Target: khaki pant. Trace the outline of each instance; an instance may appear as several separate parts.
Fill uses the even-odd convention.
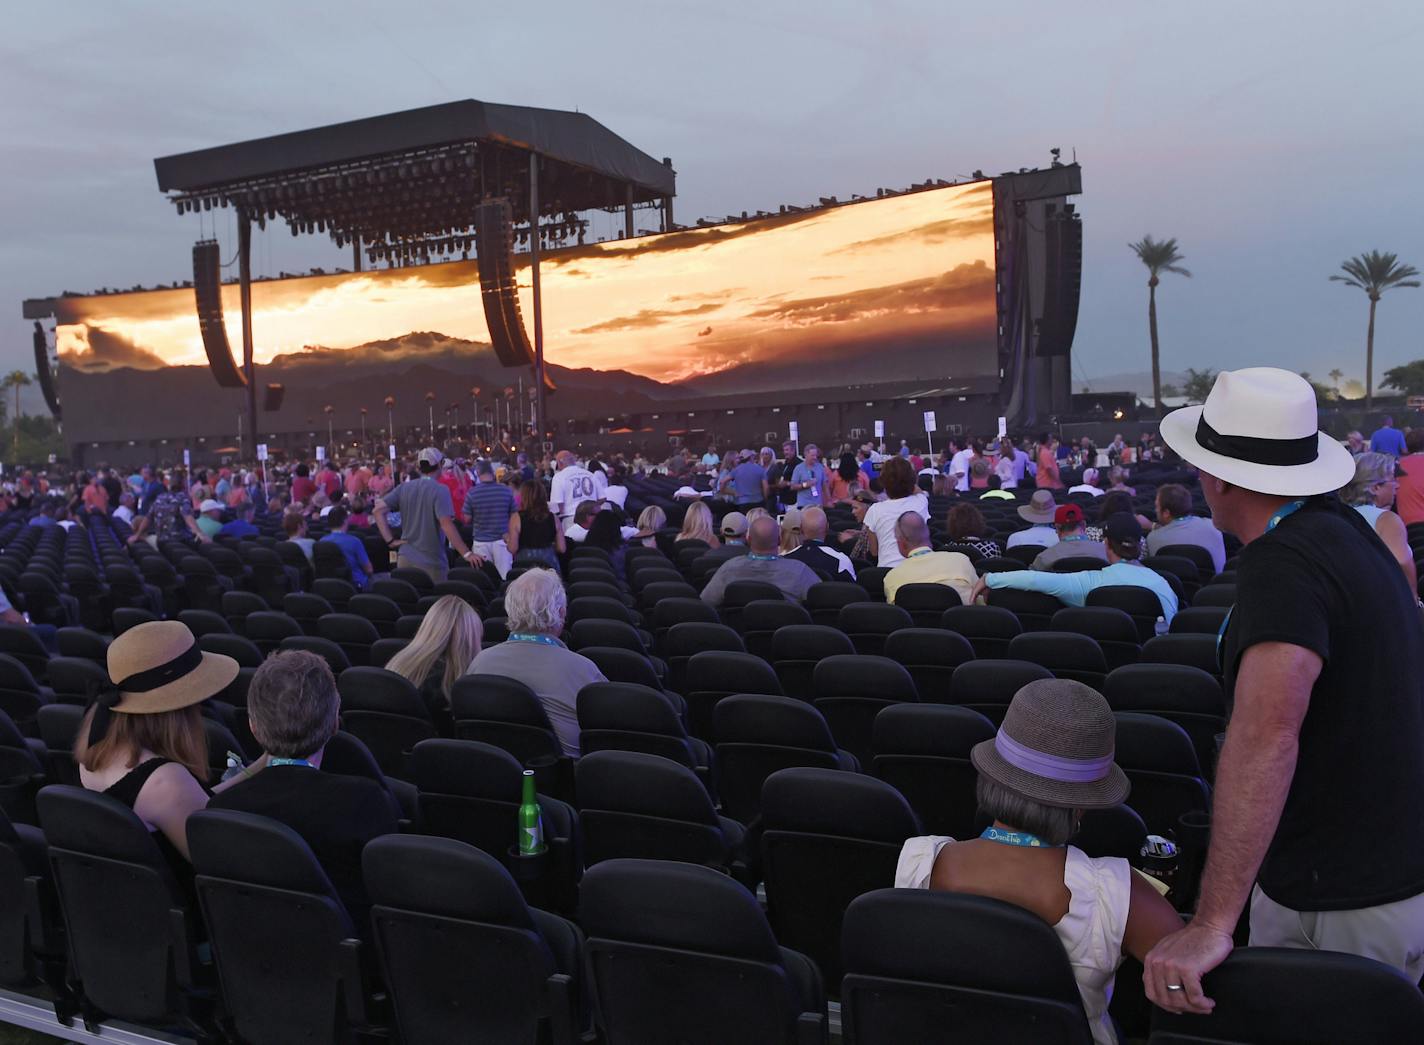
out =
[[[1313,912],[1295,911],[1274,902],[1257,885],[1253,890],[1250,903],[1250,945],[1346,952],[1371,958],[1399,969],[1413,982],[1418,982],[1424,973],[1424,894],[1393,903],[1353,910]]]
[[[402,554],[401,549],[397,549],[396,567],[401,568],[418,569],[427,574],[436,584],[448,580],[448,567],[443,560],[438,566],[433,567],[412,561]]]

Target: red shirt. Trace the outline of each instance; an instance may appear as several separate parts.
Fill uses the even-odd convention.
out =
[[[310,477],[302,476],[297,476],[292,479],[291,486],[292,503],[303,502],[309,502],[316,491],[318,485]]]
[[[1398,463],[1401,469],[1409,474],[1399,476],[1395,509],[1405,524],[1424,522],[1424,453],[1414,453],[1401,458]]]

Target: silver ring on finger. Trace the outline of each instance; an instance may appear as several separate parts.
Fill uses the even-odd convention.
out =
[[[1177,992],[1184,990],[1184,986],[1177,984],[1169,984],[1165,986],[1168,991]]]

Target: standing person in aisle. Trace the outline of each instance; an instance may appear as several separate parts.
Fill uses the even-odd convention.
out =
[[[559,451],[555,458],[556,471],[552,481],[548,501],[549,509],[559,520],[565,531],[573,522],[577,507],[583,501],[600,499],[593,474],[581,465],[573,453],[567,450]]]
[[[434,478],[443,459],[443,454],[435,447],[425,447],[417,457],[418,477],[404,482],[376,501],[374,516],[381,537],[397,551],[397,567],[420,569],[438,583],[448,578],[446,543],[455,548],[460,557],[478,568],[484,561],[466,546],[453,520],[454,513],[449,490]],[[400,540],[395,539],[386,517],[391,511],[400,512],[402,535]]]

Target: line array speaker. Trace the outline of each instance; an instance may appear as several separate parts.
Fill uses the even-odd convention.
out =
[[[245,387],[246,379],[241,367],[234,361],[224,324],[221,291],[219,245],[214,239],[196,242],[193,249],[194,290],[201,334],[211,371],[219,386],[227,388]]]
[[[1081,219],[1069,205],[1048,214],[1045,221],[1046,264],[1045,269],[1045,292],[1036,355],[1041,356],[1067,355],[1071,350],[1077,323],[1081,285],[1083,238]]]
[[[477,206],[475,225],[478,266],[483,306],[492,345],[497,357],[504,366],[533,366],[534,352],[524,327],[517,292],[513,248],[512,210],[507,199],[500,198],[487,201]]]
[[[47,337],[40,321],[34,321],[33,346],[36,372],[44,399],[53,417],[57,420],[62,420],[60,404],[53,371],[50,366]]]

